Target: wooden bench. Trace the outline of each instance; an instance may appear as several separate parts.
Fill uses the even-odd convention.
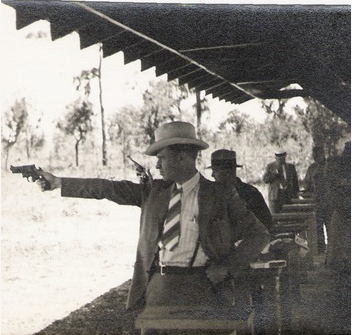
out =
[[[291,198],[291,203],[294,204],[315,204],[315,199],[313,198],[293,198],[292,200]]]
[[[315,215],[315,204],[309,203],[302,204],[288,204],[283,206],[282,212],[273,214],[273,218],[274,224],[270,234],[289,232],[293,232],[298,233],[300,237],[305,237],[308,242],[309,251],[307,255],[302,258],[297,251],[292,250],[288,255],[287,262],[287,268],[282,274],[283,302],[282,306],[283,314],[283,328],[284,332],[292,330],[292,311],[294,306],[300,303],[300,295],[299,286],[307,275],[307,270],[313,266],[313,256],[318,254],[317,243],[317,235]]]
[[[254,335],[254,311],[244,312],[242,310],[241,315],[231,315],[228,308],[223,310],[199,309],[195,308],[195,306],[164,306],[162,307],[146,307],[144,311],[137,317],[135,325],[137,329],[141,329],[141,335],[146,335],[153,330],[194,330],[195,335],[197,330],[217,330],[232,331],[231,335],[242,334],[247,334]]]
[[[318,250],[317,231],[315,213],[315,204],[288,204],[282,206],[282,212],[280,213],[273,214],[273,219],[275,223],[287,224],[288,223],[292,224],[304,222],[308,224],[307,235],[308,245],[312,256],[318,255]]]
[[[250,266],[249,278],[257,287],[263,285],[263,305],[259,307],[257,311],[252,310],[250,311],[241,310],[232,312],[227,308],[214,310],[210,308],[204,309],[198,309],[193,306],[148,307],[136,318],[136,328],[141,330],[141,335],[146,335],[153,330],[205,330],[232,331],[230,335],[241,334],[247,334],[254,335],[256,312],[260,319],[265,321],[265,328],[268,334],[273,334],[280,335],[282,326],[280,277],[282,270],[286,265],[286,260],[275,260],[266,262],[253,262]]]
[[[283,205],[281,211],[282,213],[289,212],[314,212],[316,208],[316,204],[314,203],[290,203],[292,204],[287,204]]]
[[[265,334],[282,335],[282,299],[281,276],[283,270],[287,264],[286,260],[272,260],[274,261],[262,262],[254,262],[250,264],[251,269],[249,278],[255,291],[251,294],[260,294],[259,303],[254,300],[254,312],[255,310],[254,322],[255,332],[260,334],[265,333]],[[257,291],[260,286],[261,292]]]

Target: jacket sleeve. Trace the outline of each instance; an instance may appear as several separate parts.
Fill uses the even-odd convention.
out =
[[[245,198],[243,198],[247,204],[247,206],[253,213],[267,228],[268,229],[270,229],[272,225],[272,216],[270,211],[266,203],[264,198],[259,190],[253,187],[249,188],[251,189],[248,188],[248,193]]]
[[[71,197],[93,199],[106,199],[117,203],[121,205],[128,205],[141,206],[142,202],[142,191],[140,185],[129,181],[113,181],[105,179],[62,178],[61,196],[66,197]]]
[[[297,195],[299,191],[299,185],[297,173],[295,165],[292,165],[293,175],[293,185],[294,197],[295,197],[299,196]]]
[[[268,164],[266,168],[265,172],[263,176],[263,179],[264,183],[271,183],[277,179],[278,179],[278,177],[275,172],[275,171],[272,170],[271,164]]]
[[[235,240],[241,240],[241,242],[238,246],[233,248],[226,260],[226,263],[232,276],[236,278],[238,275],[242,274],[244,270],[248,269],[250,262],[256,261],[256,259],[264,248],[270,241],[270,234],[266,228],[245,205],[243,201],[239,198],[238,194],[233,194],[229,209],[230,211],[229,215],[235,226]]]
[[[313,178],[312,177],[313,165],[310,165],[307,170],[306,174],[304,178],[304,190],[307,192],[313,192],[314,190]]]

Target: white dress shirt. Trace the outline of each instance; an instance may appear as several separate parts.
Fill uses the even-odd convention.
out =
[[[191,260],[194,253],[199,235],[198,216],[199,211],[198,202],[198,196],[200,175],[198,171],[193,177],[181,185],[177,183],[177,188],[182,188],[181,203],[181,232],[178,246],[172,251],[170,251],[162,247],[159,254],[160,265],[185,267],[189,266]],[[193,266],[204,266],[208,258],[204,253],[204,252],[200,244],[196,256]]]

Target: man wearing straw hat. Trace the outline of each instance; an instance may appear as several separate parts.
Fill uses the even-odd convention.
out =
[[[277,213],[281,211],[282,205],[289,203],[293,198],[298,198],[299,186],[298,179],[296,169],[294,164],[288,163],[286,162],[286,158],[287,154],[285,151],[280,149],[275,154],[275,161],[267,165],[263,178],[264,182],[269,185],[268,199],[269,203],[269,208],[272,213]]]
[[[52,189],[61,188],[61,196],[68,197],[107,199],[122,205],[132,205],[141,207],[140,233],[137,251],[137,257],[127,303],[129,309],[145,299],[147,307],[162,306],[193,305],[200,309],[216,305],[228,312],[232,301],[228,301],[218,288],[229,278],[238,279],[260,253],[269,240],[269,235],[265,227],[246,207],[238,195],[220,184],[207,180],[197,171],[196,162],[198,151],[208,148],[207,144],[196,137],[194,125],[186,122],[172,122],[163,125],[155,131],[155,142],[148,147],[146,154],[157,158],[156,168],[160,171],[162,179],[156,179],[141,190],[140,185],[129,181],[115,181],[100,179],[60,178],[43,171],[39,172],[50,184]],[[242,243],[235,249],[234,242],[241,239]],[[40,182],[42,189],[44,183]]]

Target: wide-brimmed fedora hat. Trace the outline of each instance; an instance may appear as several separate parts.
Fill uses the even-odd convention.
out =
[[[231,150],[223,149],[219,149],[221,150],[214,151],[211,156],[211,166],[207,167],[210,168],[216,167],[231,168],[242,167],[242,165],[238,165],[237,163],[236,156],[236,152]]]
[[[145,153],[150,156],[156,156],[157,152],[166,147],[171,145],[178,144],[189,144],[197,146],[201,150],[205,149],[209,147],[209,145],[201,140],[197,139],[195,129],[193,125],[187,122],[175,121],[163,125],[155,130],[155,142],[149,146]]]

